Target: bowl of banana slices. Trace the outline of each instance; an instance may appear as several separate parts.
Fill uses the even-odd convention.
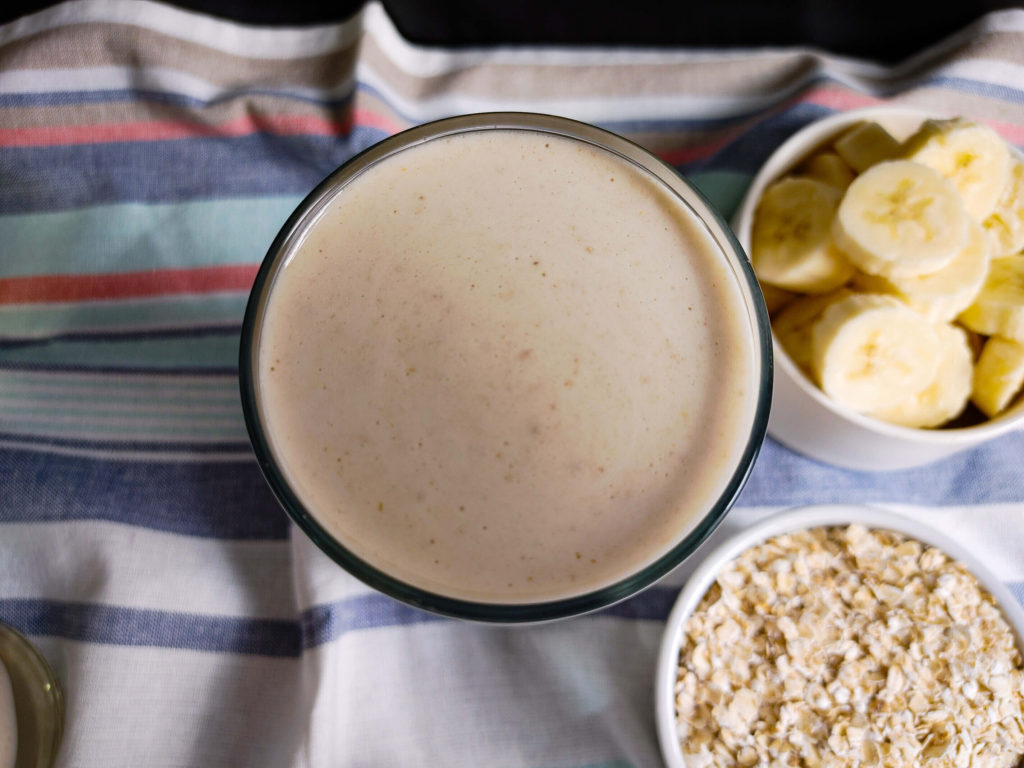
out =
[[[1024,426],[1024,158],[991,127],[960,116],[938,116],[891,105],[836,114],[809,124],[780,146],[756,175],[733,221],[733,228],[752,261],[771,316],[775,359],[774,395],[768,431],[776,440],[812,458],[856,470],[892,470],[926,464]]]

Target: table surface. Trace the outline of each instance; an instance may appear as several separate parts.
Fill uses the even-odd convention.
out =
[[[238,396],[237,353],[241,316],[259,261],[291,209],[323,176],[354,153],[409,125],[457,113],[506,109],[548,112],[590,121],[632,138],[683,171],[727,217],[759,166],[778,143],[810,121],[838,110],[891,102],[984,121],[1017,146],[1024,144],[1024,10],[1000,11],[900,65],[883,66],[806,49],[708,51],[529,47],[450,50],[410,45],[376,4],[346,24],[296,29],[250,28],[146,1],[78,0],[0,27],[0,618],[29,635],[51,662],[67,693],[67,726],[59,766],[337,766],[418,765],[586,768],[660,765],[653,723],[652,672],[665,617],[687,574],[685,566],[634,599],[594,615],[534,628],[494,628],[441,619],[395,603],[344,574],[290,525],[263,481],[248,445]],[[922,519],[974,550],[1024,601],[1024,434],[1019,432],[928,467],[893,473],[856,473],[818,464],[767,440],[739,502],[708,545],[780,508],[812,503],[868,503]]]

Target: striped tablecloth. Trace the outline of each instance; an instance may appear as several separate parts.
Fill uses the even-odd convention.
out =
[[[297,30],[249,28],[139,0],[76,0],[0,28],[0,619],[32,636],[67,688],[67,729],[59,763],[68,766],[516,766],[562,768],[659,765],[652,713],[652,669],[664,618],[685,577],[685,569],[625,604],[592,616],[535,628],[488,628],[439,619],[396,604],[345,575],[291,527],[263,482],[246,441],[235,364],[241,315],[258,262],[291,209],[327,172],[367,145],[412,124],[457,113],[507,109],[549,112],[591,121],[635,139],[681,169],[729,216],[758,165],[786,136],[829,112],[886,101],[966,115],[989,124],[1011,142],[1024,144],[1024,11],[998,12],[911,60],[891,68],[806,50],[770,49],[727,52],[539,49],[440,50],[409,45],[376,4],[347,24]],[[824,502],[878,503],[923,518],[976,551],[1024,599],[1024,434],[1017,433],[930,467],[898,473],[853,473],[811,462],[768,440],[743,495],[718,536],[789,505]]]

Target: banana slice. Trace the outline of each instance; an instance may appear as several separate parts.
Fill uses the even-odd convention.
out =
[[[927,165],[952,182],[962,197],[965,210],[978,221],[982,221],[992,213],[1009,179],[1010,169],[1010,153],[1006,144],[998,134],[986,126],[958,118],[950,120],[927,120],[904,144],[902,157]]]
[[[767,283],[760,283],[760,288],[770,317],[774,317],[778,312],[787,306],[797,298],[798,294],[782,289]]]
[[[993,259],[985,282],[980,292],[972,304],[962,312],[958,319],[967,328],[984,335],[996,335],[1024,342],[1024,254]]]
[[[974,371],[973,354],[966,332],[952,325],[937,325],[936,330],[942,352],[938,367],[931,383],[912,397],[895,405],[870,412],[871,416],[892,423],[908,427],[923,428],[936,427],[960,415],[970,398]]]
[[[781,310],[771,325],[778,341],[793,361],[809,378],[813,378],[812,367],[812,329],[826,308],[837,301],[852,294],[845,287],[828,294],[808,296],[797,299]]]
[[[825,151],[814,154],[803,166],[804,176],[837,188],[844,191],[855,178],[855,174],[851,167],[835,152]]]
[[[1005,409],[1024,385],[1024,343],[992,336],[986,343],[974,370],[972,400],[987,416],[994,417]]]
[[[891,159],[898,155],[901,149],[900,143],[880,125],[874,122],[866,122],[860,124],[843,134],[833,145],[836,152],[849,166],[859,173],[880,162]]]
[[[752,265],[760,280],[785,289],[807,293],[825,293],[845,283],[853,274],[853,268],[834,246],[830,232],[830,226],[842,193],[833,187],[808,178],[788,177],[770,186],[765,192],[757,207],[753,224],[751,248]]]
[[[1011,163],[1010,178],[993,212],[984,222],[992,244],[993,256],[1006,256],[1019,253],[1024,247],[1024,162],[1013,156]]]
[[[909,401],[933,382],[943,354],[936,327],[894,297],[874,294],[854,294],[827,307],[812,330],[812,359],[814,372],[823,391],[836,402],[860,412],[877,412]]]
[[[915,277],[887,278],[859,273],[853,279],[852,284],[860,291],[893,294],[933,323],[951,322],[973,302],[981,290],[989,270],[989,246],[988,239],[982,226],[972,219],[968,222],[968,242],[948,265],[933,273]]]
[[[968,218],[955,188],[932,169],[918,163],[904,160],[882,162],[868,169],[854,180],[840,203],[833,224],[835,242],[855,266],[868,273],[888,277],[911,277],[937,271],[950,263],[966,244]]]

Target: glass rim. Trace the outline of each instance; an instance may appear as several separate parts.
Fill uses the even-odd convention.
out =
[[[244,420],[260,469],[280,505],[302,531],[337,564],[369,586],[408,605],[440,615],[488,623],[532,623],[571,617],[608,607],[645,590],[684,562],[720,524],[746,483],[766,434],[773,382],[772,342],[767,311],[750,262],[730,228],[701,192],[672,167],[642,147],[618,135],[589,124],[557,116],[524,112],[489,112],[440,119],[392,135],[358,153],[326,177],[301,202],[281,228],[261,264],[249,295],[241,331],[239,358],[239,380]],[[536,602],[490,603],[446,596],[397,579],[365,561],[330,534],[304,506],[278,466],[262,421],[256,368],[263,315],[275,279],[288,257],[327,203],[343,187],[378,162],[427,141],[458,134],[491,130],[519,130],[544,133],[584,142],[617,156],[658,180],[696,219],[727,261],[741,293],[753,334],[755,399],[748,438],[719,496],[685,536],[658,558],[616,582],[578,595]]]

